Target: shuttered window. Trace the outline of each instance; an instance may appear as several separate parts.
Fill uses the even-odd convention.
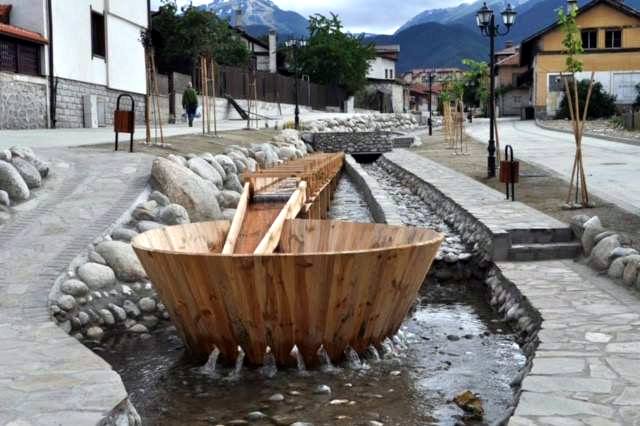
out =
[[[35,44],[12,39],[5,37],[0,37],[0,71],[4,71],[30,75],[41,75],[41,63],[40,56],[41,46]]]

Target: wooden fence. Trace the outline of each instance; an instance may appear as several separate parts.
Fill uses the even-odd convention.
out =
[[[274,103],[295,104],[295,78],[272,73],[259,71],[255,72],[255,89],[252,85],[253,75],[248,69],[223,66],[218,66],[216,80],[216,96],[221,97],[228,95],[236,99],[245,99],[256,96],[257,100]],[[345,91],[339,87],[320,85],[301,79],[298,88],[298,97],[300,105],[310,106],[315,109],[324,109],[328,107],[342,107],[343,103],[347,98]],[[199,77],[195,84],[198,88],[202,87]]]
[[[628,111],[623,114],[623,123],[625,130],[640,130],[640,111]]]

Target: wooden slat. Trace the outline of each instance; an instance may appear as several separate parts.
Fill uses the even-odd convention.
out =
[[[306,198],[306,182],[303,181],[299,183],[298,189],[293,194],[255,250],[253,254],[262,255],[273,253],[279,244],[282,231],[285,221],[296,218],[304,205]]]
[[[235,249],[236,243],[243,224],[251,192],[251,187],[250,183],[246,183],[244,186],[243,192],[240,199],[228,234],[226,240],[222,253],[223,254],[233,254]]]

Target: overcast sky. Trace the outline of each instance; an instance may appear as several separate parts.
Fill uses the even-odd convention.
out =
[[[331,12],[337,13],[342,19],[347,29],[353,32],[366,32],[382,34],[395,32],[396,29],[412,17],[426,9],[449,7],[455,6],[461,3],[470,3],[472,0],[272,0],[282,9],[295,11],[306,17],[315,13],[327,14]],[[209,3],[207,0],[193,0],[193,5]],[[178,0],[178,4],[187,4],[190,0]]]

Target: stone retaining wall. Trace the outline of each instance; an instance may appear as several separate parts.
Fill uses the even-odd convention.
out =
[[[465,243],[473,247],[474,252],[481,252],[488,260],[494,257],[498,248],[494,246],[494,237],[489,229],[468,212],[432,185],[407,171],[383,155],[380,161],[381,166],[389,173],[399,179],[407,186],[411,188],[449,225],[459,233]]]
[[[0,72],[0,129],[26,129],[43,128],[47,127],[48,118],[47,113],[47,83],[45,78],[33,77],[17,74]]]
[[[60,128],[80,128],[84,127],[84,102],[83,97],[87,95],[96,95],[98,104],[98,123],[102,126],[111,126],[113,123],[113,111],[115,110],[117,97],[124,92],[113,90],[105,86],[65,79],[56,78],[56,126]],[[128,93],[134,98],[135,102],[136,123],[141,125],[144,124],[145,110],[145,96],[141,94]],[[122,108],[130,109],[130,104],[128,100],[123,99]]]
[[[376,179],[372,178],[350,154],[345,157],[345,171],[353,180],[358,189],[364,196],[375,222],[401,226],[403,223],[401,218],[397,211],[396,205],[390,200],[385,191],[381,188]]]
[[[390,152],[394,147],[392,137],[392,133],[388,132],[332,132],[330,133],[314,133],[311,138],[310,142],[314,149],[323,152],[344,152],[348,154],[367,153],[381,153]]]

